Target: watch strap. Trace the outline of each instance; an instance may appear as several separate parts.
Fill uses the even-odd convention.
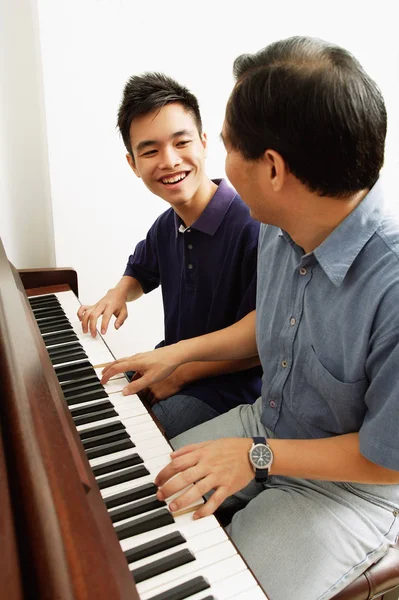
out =
[[[267,481],[269,474],[269,470],[267,469],[256,469],[255,467],[255,482],[260,483],[264,483]],[[252,437],[253,441],[255,445],[258,444],[267,444],[267,439],[264,437]]]
[[[254,444],[267,444],[267,441],[265,437],[252,437]]]

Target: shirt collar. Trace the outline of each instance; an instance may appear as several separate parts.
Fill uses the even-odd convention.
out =
[[[358,206],[352,211],[312,253],[332,283],[336,286],[340,286],[357,256],[379,227],[383,217],[383,194],[381,181],[377,182]],[[285,240],[291,244],[295,245],[287,233],[283,230],[281,233]]]
[[[213,236],[222,222],[233,200],[237,193],[224,179],[214,179],[213,181],[218,187],[218,188],[200,216],[198,218],[190,227],[190,229],[195,229],[208,235]],[[178,215],[174,213],[176,232],[176,238],[179,232],[179,228],[182,223],[182,221]]]

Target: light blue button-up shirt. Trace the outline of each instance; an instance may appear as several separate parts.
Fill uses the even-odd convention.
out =
[[[356,208],[328,237],[314,252],[307,254],[286,233],[272,226],[262,224],[259,241],[257,309],[257,342],[264,373],[262,391],[263,406],[262,423],[279,438],[303,439],[324,437],[360,431],[360,450],[366,458],[384,467],[399,470],[399,224],[384,211],[381,184],[377,183]]]

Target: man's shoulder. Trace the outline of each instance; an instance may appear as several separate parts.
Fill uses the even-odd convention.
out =
[[[374,235],[374,242],[376,247],[378,246],[379,252],[391,257],[395,261],[399,261],[399,218],[391,212],[387,212],[383,217]]]

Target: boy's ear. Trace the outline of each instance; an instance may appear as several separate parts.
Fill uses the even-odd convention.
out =
[[[127,161],[129,165],[136,175],[138,177],[140,177],[139,173],[135,164],[133,156],[129,153],[127,153],[126,156]]]

